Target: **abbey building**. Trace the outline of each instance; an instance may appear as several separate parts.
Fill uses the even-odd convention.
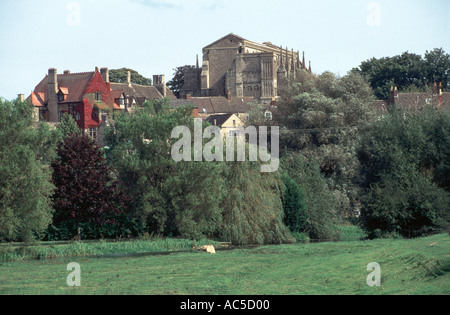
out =
[[[299,52],[276,46],[269,42],[261,44],[250,41],[233,34],[230,34],[203,48],[203,61],[200,68],[197,56],[197,67],[187,70],[185,74],[185,82],[180,91],[180,99],[187,96],[200,97],[222,96],[227,97],[251,97],[263,104],[270,104],[278,99],[278,87],[291,78],[295,77],[297,70],[302,69],[311,72],[311,63],[306,68],[304,53],[301,61]]]

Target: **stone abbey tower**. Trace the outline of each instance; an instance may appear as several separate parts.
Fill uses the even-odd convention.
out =
[[[185,82],[180,91],[180,97],[184,98],[188,95],[195,97],[223,96],[228,97],[251,97],[265,104],[269,104],[277,99],[279,84],[285,80],[295,77],[296,71],[302,68],[311,72],[311,64],[306,69],[304,54],[301,62],[298,50],[297,52],[276,46],[269,42],[261,44],[249,41],[234,34],[230,34],[203,48],[203,60],[201,68],[197,57],[197,66],[185,72]]]

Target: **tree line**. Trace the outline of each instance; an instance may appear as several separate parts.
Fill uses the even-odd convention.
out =
[[[373,103],[376,97],[367,77],[353,70],[341,78],[328,72],[316,76],[300,69],[294,81],[281,83],[281,99],[270,121],[264,113],[266,109],[256,105],[250,112],[248,124],[254,126],[280,125],[280,170],[274,173],[260,173],[260,162],[174,162],[171,156],[171,146],[178,140],[169,138],[173,128],[180,125],[193,127],[192,107],[170,108],[167,100],[147,102],[139,111],[131,113],[114,113],[114,122],[106,133],[107,146],[99,149],[89,137],[82,136],[75,122],[69,115],[64,115],[56,130],[43,123],[33,128],[31,105],[25,102],[0,100],[0,241],[56,240],[140,237],[147,234],[169,237],[212,238],[239,244],[290,243],[300,234],[319,240],[340,240],[339,226],[348,221],[361,226],[370,238],[392,236],[415,237],[439,232],[450,220],[449,174],[450,164],[449,151],[450,123],[448,111],[427,107],[406,112],[394,108],[381,119],[374,110]]]

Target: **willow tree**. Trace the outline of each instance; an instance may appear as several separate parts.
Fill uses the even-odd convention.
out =
[[[203,238],[214,234],[221,223],[221,213],[220,202],[223,197],[223,181],[221,177],[222,165],[214,162],[194,162],[184,161],[176,162],[172,157],[171,152],[172,146],[179,140],[170,138],[174,127],[180,126],[193,127],[192,108],[178,108],[173,110],[167,106],[166,100],[146,103],[142,109],[131,114],[120,114],[115,118],[114,126],[107,135],[109,149],[108,156],[113,166],[118,172],[129,195],[132,199],[132,216],[144,225],[147,232],[155,235],[172,236],[179,236],[194,239]]]
[[[293,242],[294,240],[284,222],[285,215],[283,209],[282,196],[284,185],[280,177],[279,173],[261,173],[259,162],[228,162],[223,175],[226,183],[226,198],[224,198],[222,203],[223,211],[223,220],[222,225],[219,231],[219,237],[224,240],[239,245],[256,244],[276,244]]]

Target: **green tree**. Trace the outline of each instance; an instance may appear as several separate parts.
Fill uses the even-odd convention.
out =
[[[321,172],[318,164],[314,161],[309,161],[298,152],[290,152],[284,154],[281,160],[281,167],[282,171],[288,174],[298,185],[301,189],[304,195],[304,200],[306,204],[306,218],[302,227],[302,231],[308,233],[311,239],[326,240],[338,240],[340,237],[340,232],[335,228],[343,222],[338,214],[337,197],[329,188],[325,178]]]
[[[61,118],[61,121],[57,128],[57,129],[60,133],[63,140],[64,140],[69,137],[73,134],[80,134],[81,130],[79,129],[78,125],[71,115],[67,113],[64,113]]]
[[[426,107],[420,110],[404,112],[399,110],[391,112],[386,118],[373,124],[364,137],[360,152],[361,167],[365,180],[366,192],[362,199],[362,214],[363,222],[367,230],[372,237],[393,233],[409,236],[418,236],[437,231],[442,228],[445,222],[449,220],[450,204],[448,189],[448,181],[445,177],[449,166],[450,126],[450,117],[448,113],[434,108]]]
[[[317,161],[321,171],[325,176],[330,189],[337,198],[340,211],[343,215],[359,196],[360,164],[358,158],[357,150],[363,131],[375,118],[373,107],[373,97],[372,90],[360,75],[352,73],[340,78],[329,72],[316,76],[304,71],[299,71],[297,79],[281,91],[281,100],[273,120],[281,126],[280,143],[282,147],[289,151],[301,151],[308,162]]]
[[[304,232],[308,216],[307,215],[307,206],[305,202],[305,198],[303,193],[298,184],[288,175],[284,174],[282,178],[284,185],[284,191],[282,196],[283,206],[285,217],[284,221],[287,226],[291,232]]]
[[[441,82],[444,89],[450,89],[450,55],[441,48],[436,48],[431,51],[426,51],[425,56],[425,70],[428,84],[430,85],[436,82]]]
[[[215,233],[222,221],[220,204],[223,192],[222,165],[218,163],[200,162],[175,162],[171,155],[171,147],[178,139],[171,139],[171,131],[178,126],[186,126],[193,130],[192,108],[178,108],[174,110],[170,109],[166,99],[145,104],[142,110],[129,114],[117,115],[114,126],[107,134],[110,149],[108,155],[112,164],[118,171],[128,194],[132,199],[132,215],[147,226],[147,232],[168,236],[180,236],[198,239]]]
[[[180,95],[179,93],[181,88],[184,84],[185,80],[185,71],[187,70],[194,69],[197,67],[189,65],[184,65],[186,66],[177,67],[177,68],[173,70],[175,71],[173,77],[167,84],[170,89],[178,99]]]
[[[126,68],[123,68],[119,69],[114,69],[109,71],[109,78],[110,82],[117,83],[127,83],[128,73],[129,70],[131,74],[131,82],[135,84],[142,85],[152,85],[152,80],[143,76],[136,71],[136,70]]]
[[[29,104],[18,100],[10,102],[0,98],[0,235],[0,239],[7,240],[17,240],[30,241],[40,236],[52,220],[52,210],[50,198],[54,188],[50,181],[51,173],[44,163],[49,160],[55,143],[52,133],[46,125],[41,125],[38,129],[33,128],[33,123],[32,119],[33,109]]]
[[[450,55],[445,53],[442,48],[426,52],[424,58],[419,55],[406,52],[402,54],[391,57],[375,58],[362,62],[360,66],[352,70],[364,76],[370,84],[375,94],[378,99],[389,99],[389,95],[390,87],[394,85],[398,87],[399,91],[425,91],[436,82],[442,82],[445,89],[449,87]]]

